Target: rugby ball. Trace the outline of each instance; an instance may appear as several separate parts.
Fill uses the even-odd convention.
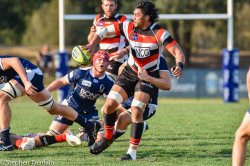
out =
[[[80,65],[84,66],[89,64],[91,60],[91,54],[86,50],[81,48],[80,45],[75,46],[72,50],[72,57],[74,60],[75,61]]]

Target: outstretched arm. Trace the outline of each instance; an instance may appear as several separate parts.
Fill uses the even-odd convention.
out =
[[[164,90],[170,90],[171,88],[171,80],[169,72],[165,71],[159,71],[159,78],[153,77],[148,75],[147,71],[145,69],[141,68],[139,68],[138,73],[138,77],[142,80],[146,81],[154,85],[158,88]]]
[[[56,80],[55,80],[49,84],[47,88],[49,92],[51,92],[60,88],[64,86],[69,84],[68,80],[67,82],[68,78],[67,80],[67,75],[65,76],[60,78]]]
[[[119,24],[115,24],[105,27],[102,29],[96,32],[87,45],[83,46],[83,48],[88,50],[91,54],[93,54],[96,47],[99,42],[104,38],[113,37],[119,33],[120,33],[119,28]]]
[[[31,82],[28,79],[25,69],[24,70],[23,66],[20,61],[19,58],[15,57],[10,57],[12,58],[3,58],[2,61],[3,68],[4,70],[9,69],[11,68],[15,70],[20,77],[25,87],[25,89],[27,93],[27,94],[31,95],[35,95],[37,94],[36,90],[37,88],[33,86]]]

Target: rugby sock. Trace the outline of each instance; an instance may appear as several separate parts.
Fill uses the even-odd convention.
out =
[[[114,127],[117,115],[116,112],[114,112],[110,114],[105,114],[104,112],[103,116],[104,122],[105,138],[108,140],[109,140],[113,139],[113,135]]]
[[[66,134],[64,133],[65,134],[56,135],[55,138],[56,142],[65,142],[66,140]]]
[[[126,131],[127,130],[122,130],[116,129],[114,133],[114,139],[116,139],[123,135]]]
[[[19,148],[21,146],[22,140],[23,139],[18,139],[17,141],[16,139],[15,146]]]
[[[133,144],[134,146],[138,146],[140,142],[143,131],[143,126],[144,126],[143,122],[141,123],[132,123],[131,126],[130,140],[130,144]]]
[[[10,136],[10,128],[7,128],[0,130],[0,141],[4,142],[5,145],[11,145]]]
[[[76,122],[80,125],[85,128],[87,132],[93,130],[93,122],[89,121],[87,120],[89,119],[87,119],[81,115],[79,113],[77,117],[75,120],[75,122]]]
[[[40,136],[39,138],[42,144],[42,146],[47,146],[53,144],[57,142],[55,136],[43,135],[45,136]]]
[[[135,149],[129,148],[127,152],[127,154],[128,154],[133,158],[131,159],[136,160],[136,153],[137,151]]]

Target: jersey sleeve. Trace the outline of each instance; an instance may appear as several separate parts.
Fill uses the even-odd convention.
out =
[[[168,48],[175,44],[176,42],[171,36],[169,32],[166,30],[165,29],[161,37],[161,41],[164,47],[167,48]]]
[[[67,79],[68,83],[73,83],[78,82],[78,81],[80,78],[82,74],[81,73],[85,71],[78,69],[76,69],[72,71],[66,75],[66,77],[68,80]]]

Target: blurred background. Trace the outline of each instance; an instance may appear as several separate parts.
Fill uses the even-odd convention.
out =
[[[222,50],[227,47],[227,20],[160,20],[158,23],[168,30],[175,39],[179,42],[185,53],[186,57],[186,64],[183,78],[178,80],[173,78],[173,89],[169,92],[161,92],[161,96],[202,98],[205,97],[222,97],[223,88],[222,63]],[[58,7],[58,0],[0,0],[0,55],[8,54],[24,57],[37,63],[37,55],[42,49],[45,44],[50,47],[49,52],[54,55],[58,50],[59,40]],[[250,33],[249,29],[250,25],[249,13],[250,9],[250,1],[238,0],[234,0],[233,9],[234,7],[234,48],[239,48],[239,97],[247,97],[245,79],[246,72],[249,66],[250,58]],[[160,14],[172,14],[225,13],[227,12],[227,0],[204,0],[200,1],[194,0],[152,0],[160,10]],[[87,36],[93,21],[88,21],[79,20],[75,21],[65,21],[65,41],[66,49],[70,52],[73,46],[87,43]],[[100,12],[101,0],[65,0],[65,14],[96,14]],[[139,1],[131,0],[119,0],[120,9],[118,13],[127,14],[132,14],[135,4]],[[168,53],[163,53],[169,63],[169,68],[175,63]],[[49,73],[48,81],[53,80],[55,77]]]

